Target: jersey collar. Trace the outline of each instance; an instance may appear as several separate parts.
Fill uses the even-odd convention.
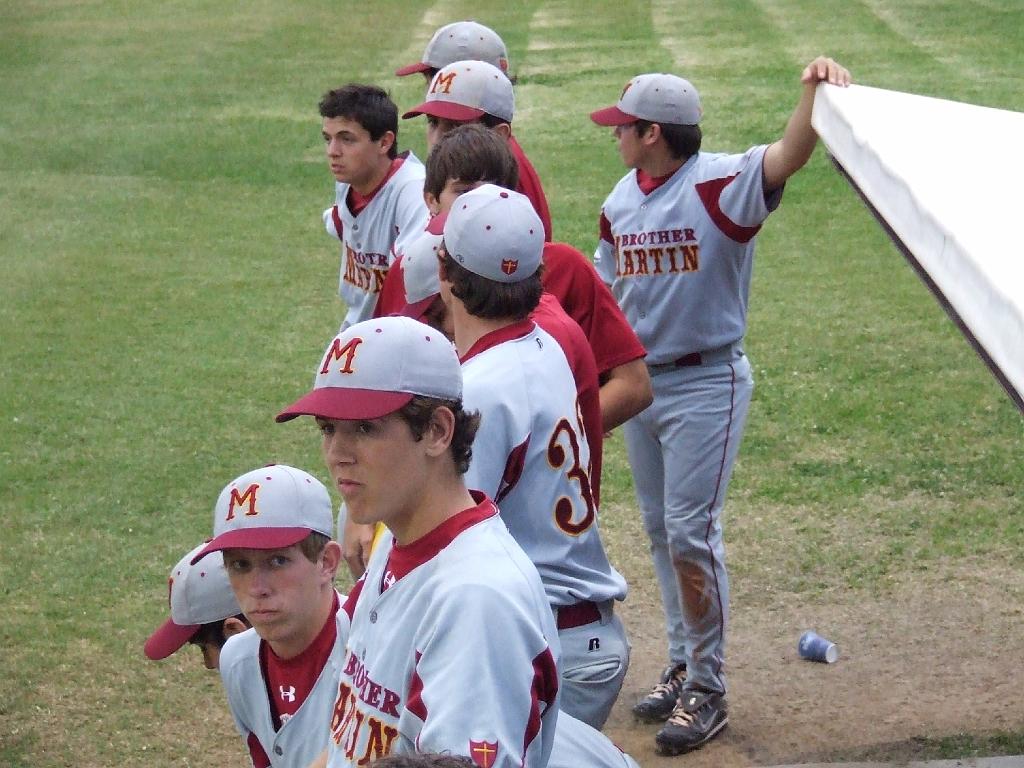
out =
[[[639,189],[645,196],[651,194],[671,179],[678,174],[686,174],[693,166],[699,153],[695,153],[681,166],[671,173],[660,177],[651,177],[645,172],[639,169],[636,170],[635,180]]]
[[[396,581],[400,579],[420,565],[430,560],[446,547],[461,533],[476,524],[498,514],[497,506],[481,491],[471,491],[471,495],[477,504],[449,518],[424,536],[407,545],[394,545],[390,553],[387,568]]]
[[[474,357],[491,348],[505,342],[521,338],[532,332],[536,326],[532,319],[527,318],[486,334],[476,341],[470,348],[465,355],[460,358],[460,363],[464,364]]]
[[[360,195],[354,188],[350,187],[348,195],[347,204],[351,213],[355,216],[362,212],[385,185],[398,171],[409,155],[409,151],[407,150],[392,160],[388,170],[385,176],[375,188],[367,195]]]

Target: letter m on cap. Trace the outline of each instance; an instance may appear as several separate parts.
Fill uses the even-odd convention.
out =
[[[434,80],[430,90],[431,94],[439,92],[446,94],[450,94],[450,90],[457,73],[453,71],[443,74],[438,74]]]
[[[354,337],[342,346],[340,338],[335,338],[331,346],[325,355],[320,371],[320,375],[326,375],[329,371],[333,362],[338,361],[343,362],[339,372],[345,374],[353,374],[352,364],[358,347],[363,341],[360,337]]]
[[[244,492],[240,493],[237,488],[232,488],[230,494],[227,516],[226,521],[234,520],[236,508],[246,508],[245,516],[254,516],[259,513],[256,507],[257,497],[257,491],[259,486],[256,482],[246,488]]]

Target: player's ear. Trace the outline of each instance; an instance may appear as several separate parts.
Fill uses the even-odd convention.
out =
[[[511,127],[509,123],[499,123],[491,129],[500,135],[507,140],[511,137]]]
[[[423,196],[424,201],[428,210],[432,216],[437,216],[440,212],[441,205],[438,198],[430,192],[424,191]]]
[[[434,457],[445,454],[452,441],[455,425],[455,417],[453,412],[445,406],[438,406],[433,412],[422,439],[427,454]]]
[[[331,581],[333,581],[336,575],[342,559],[342,552],[341,547],[336,541],[332,540],[327,542],[321,556],[321,560],[323,564],[323,571],[325,575],[329,575]]]
[[[660,124],[656,123],[651,123],[644,134],[640,137],[642,142],[649,145],[655,144],[662,137],[662,130]]]
[[[245,622],[236,617],[230,617],[224,620],[222,629],[225,639],[241,633],[245,631],[249,628]]]
[[[389,130],[384,132],[384,133],[377,141],[382,151],[382,154],[387,154],[396,141],[396,137],[395,133]]]

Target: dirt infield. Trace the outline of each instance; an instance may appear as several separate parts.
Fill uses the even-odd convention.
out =
[[[969,734],[982,738],[990,733],[1024,730],[1024,630],[1024,575],[1018,572],[958,572],[904,584],[882,598],[811,605],[779,603],[769,608],[746,609],[734,600],[728,653],[730,725],[720,738],[692,754],[676,757],[657,756],[652,738],[658,727],[632,721],[629,704],[655,680],[665,661],[658,606],[627,602],[622,611],[633,641],[631,669],[605,732],[644,767],[686,764],[693,768],[871,760],[902,763],[928,755],[937,740]],[[796,652],[796,640],[806,628],[814,628],[840,645],[841,657],[833,666],[800,660]]]

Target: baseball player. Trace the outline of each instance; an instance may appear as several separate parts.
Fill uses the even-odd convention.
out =
[[[603,440],[597,370],[593,355],[579,327],[550,293],[544,292],[529,318],[554,337],[562,347],[575,384],[579,410],[590,452],[591,489],[596,504],[599,500],[599,488]],[[433,232],[435,225],[442,228],[447,216],[446,212],[436,216],[425,234],[411,245],[401,260],[401,273],[407,292],[407,302],[399,313],[430,325],[454,341],[454,327],[452,317],[440,296],[440,282],[437,269],[438,256],[443,238]]]
[[[446,214],[459,195],[486,182],[514,190],[517,169],[514,157],[501,137],[479,125],[469,124],[459,127],[443,138],[428,158],[430,169],[430,184],[425,183],[424,196],[433,217],[424,236],[410,247],[410,251],[419,250],[423,254],[409,259],[410,274],[403,268],[400,274],[403,280],[403,306],[400,312],[440,327],[447,326],[453,338],[451,319],[440,296],[440,283],[437,270],[437,250]],[[578,343],[581,332],[575,324],[560,304],[558,298],[545,291],[530,317],[558,340],[571,336],[574,341],[563,345],[573,376],[591,456],[591,485],[595,502],[599,501],[599,491],[603,436],[599,379],[594,356],[588,351],[586,341]],[[416,291],[427,291],[435,299],[429,303],[422,299],[423,312],[408,311],[404,305],[406,291],[410,288]],[[595,283],[604,287],[590,268]],[[616,305],[622,325],[628,327]]]
[[[328,163],[336,181],[336,202],[322,214],[328,234],[340,239],[342,245],[339,292],[347,308],[342,328],[371,316],[394,253],[401,253],[404,239],[420,234],[426,224],[427,212],[422,199],[423,165],[410,151],[399,154],[397,150],[397,108],[384,91],[374,86],[351,84],[325,93],[319,104]]]
[[[220,654],[220,674],[236,725],[247,746],[254,768],[273,766],[305,768],[325,749],[327,742],[326,718],[337,690],[336,681],[340,673],[343,646],[336,616],[341,601],[332,584],[340,559],[340,545],[330,540],[334,518],[327,488],[309,474],[289,466],[275,465],[251,471],[237,478],[223,489],[214,508],[214,539],[191,558],[201,565],[211,553],[222,552],[232,590],[253,630],[231,637]]]
[[[422,115],[427,115],[427,146],[431,149],[443,135],[460,124],[478,122],[505,138],[518,164],[519,177],[516,189],[528,197],[542,221],[545,242],[553,239],[549,208],[539,177],[512,133],[512,122],[514,114],[514,96],[512,84],[501,69],[484,61],[462,60],[446,64],[431,79],[424,102],[403,114],[403,120]]]
[[[491,499],[467,489],[463,479],[480,416],[463,408],[461,367],[454,346],[437,331],[406,317],[386,317],[353,325],[328,344],[312,391],[278,414],[278,420],[314,415],[323,436],[323,456],[351,517],[361,524],[383,522],[391,532],[373,552],[366,573],[349,594],[342,610],[350,622],[329,725],[328,766],[362,766],[389,753],[444,752],[469,756],[478,764],[504,768],[547,764],[558,711],[558,643],[553,617],[535,568],[508,532]]]
[[[701,152],[699,93],[690,82],[669,74],[644,74],[629,80],[616,105],[591,113],[598,125],[613,126],[621,158],[630,170],[604,201],[595,263],[648,351],[647,362],[654,388],[654,405],[625,425],[625,436],[638,498],[660,586],[668,636],[670,665],[659,683],[632,710],[642,720],[668,720],[655,737],[660,750],[673,755],[696,748],[720,732],[728,722],[723,670],[728,587],[720,516],[754,385],[743,345],[755,237],[768,214],[778,206],[786,180],[807,162],[817,140],[810,122],[815,85],[820,82],[847,85],[850,73],[830,59],[819,57],[804,69],[802,96],[780,140],[735,155]]]
[[[246,630],[248,625],[231,589],[221,555],[217,553],[195,566],[190,562],[206,544],[201,544],[187,553],[171,570],[168,581],[168,596],[171,617],[154,631],[145,643],[144,652],[150,660],[160,660],[170,656],[187,643],[196,645],[201,649],[205,667],[211,670],[218,668],[221,650],[227,639]]]
[[[468,482],[494,498],[510,531],[537,567],[556,617],[563,654],[562,709],[596,728],[601,728],[618,693],[628,664],[629,647],[621,621],[613,612],[614,601],[625,598],[626,582],[607,560],[597,525],[597,510],[590,485],[588,437],[579,411],[576,388],[565,350],[571,344],[588,353],[582,334],[557,340],[527,317],[540,301],[542,287],[539,274],[544,241],[539,219],[524,195],[492,185],[484,185],[460,196],[446,219],[440,271],[441,295],[451,315],[465,380],[465,401],[483,415],[481,429],[467,477]]]

